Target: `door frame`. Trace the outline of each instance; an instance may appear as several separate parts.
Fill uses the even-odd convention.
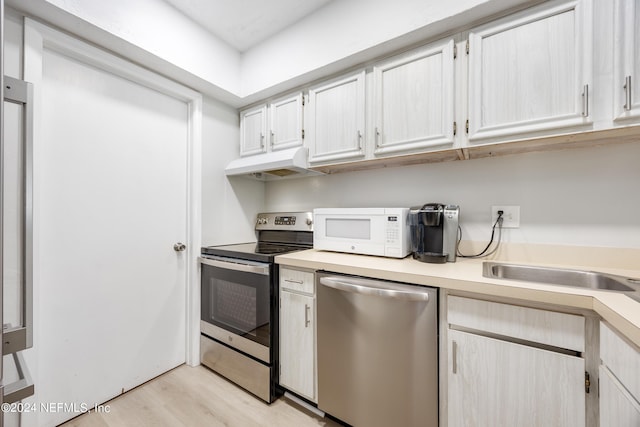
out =
[[[24,80],[34,84],[34,127],[33,131],[34,175],[34,200],[38,200],[39,192],[38,184],[41,180],[38,153],[44,143],[42,135],[42,99],[43,55],[46,48],[151,89],[186,103],[188,110],[187,161],[187,198],[186,202],[187,222],[185,278],[186,290],[186,337],[185,360],[188,365],[195,366],[200,364],[199,349],[200,291],[198,258],[201,245],[201,161],[203,98],[201,94],[176,82],[143,68],[100,48],[83,41],[62,33],[29,18],[24,18]],[[41,255],[38,246],[34,243],[33,263],[34,267],[33,276],[34,290],[39,288],[40,278],[38,267]],[[33,239],[36,243],[39,238],[38,208],[34,206],[34,219]],[[37,293],[34,292],[34,307],[39,307]]]

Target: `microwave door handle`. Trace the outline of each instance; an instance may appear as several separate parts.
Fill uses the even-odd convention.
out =
[[[397,285],[391,288],[380,288],[376,286],[367,286],[365,281],[352,280],[335,277],[320,277],[320,284],[327,287],[346,292],[367,295],[389,298],[413,301],[429,301],[429,294],[425,291],[421,291],[419,287],[415,286],[405,286]],[[378,283],[384,284],[383,281]]]
[[[263,264],[257,265],[247,264],[239,262],[231,262],[207,258],[199,257],[200,262],[205,265],[231,270],[252,273],[264,275],[269,275],[269,264]]]

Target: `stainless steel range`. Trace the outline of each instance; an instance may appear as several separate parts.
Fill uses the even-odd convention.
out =
[[[275,266],[274,257],[279,254],[313,248],[313,225],[311,212],[289,212],[285,213],[258,213],[255,227],[258,241],[254,243],[203,247],[201,251],[201,362],[205,365],[269,403],[274,400],[278,361],[278,270]]]

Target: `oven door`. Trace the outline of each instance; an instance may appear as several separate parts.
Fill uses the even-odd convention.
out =
[[[271,285],[270,264],[219,257],[201,258],[201,332],[229,346],[248,354],[270,364],[270,338],[271,334],[270,289]]]

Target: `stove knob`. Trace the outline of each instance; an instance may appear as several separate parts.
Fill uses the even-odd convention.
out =
[[[310,226],[314,223],[313,222],[312,219],[307,218],[309,219],[306,220],[306,224]]]

